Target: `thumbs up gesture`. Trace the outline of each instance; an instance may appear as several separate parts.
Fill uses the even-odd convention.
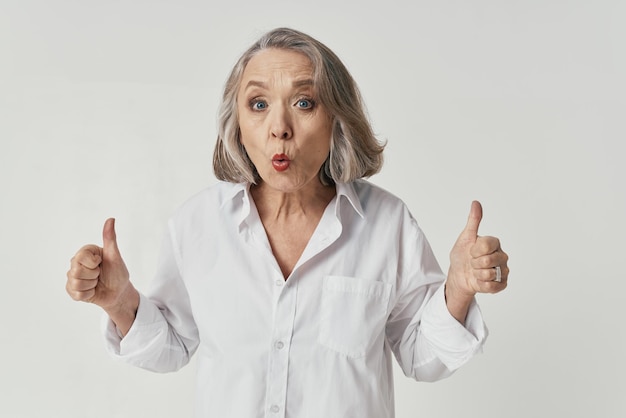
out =
[[[450,265],[446,287],[446,294],[461,299],[470,299],[477,293],[496,293],[506,289],[509,270],[507,265],[508,255],[501,248],[499,238],[478,235],[479,226],[482,219],[482,205],[477,201],[473,201],[467,223],[457,240],[450,253]]]
[[[70,269],[67,273],[66,291],[72,299],[96,304],[110,313],[128,310],[129,303],[134,304],[136,291],[130,282],[128,271],[117,246],[114,219],[110,218],[105,222],[103,230],[103,246],[87,245],[80,249],[71,260]]]

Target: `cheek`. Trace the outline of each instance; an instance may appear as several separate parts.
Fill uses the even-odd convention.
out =
[[[329,151],[331,147],[332,137],[332,121],[326,119],[319,125],[318,132],[321,132],[320,139],[320,147]]]
[[[250,138],[254,137],[253,125],[246,120],[239,120],[239,135],[240,141],[244,146],[248,146],[250,143]]]
[[[311,161],[315,166],[321,166],[328,157],[330,152],[329,142],[323,142],[318,138],[317,144],[311,151],[312,156],[314,155]]]
[[[328,129],[320,138],[319,144],[319,148],[320,152],[327,154],[330,152],[332,139],[332,131]]]
[[[238,123],[239,123],[239,127],[240,135],[242,142],[246,139],[253,138],[258,136],[259,132],[262,128],[262,121],[257,118],[252,117],[248,116],[240,116]]]

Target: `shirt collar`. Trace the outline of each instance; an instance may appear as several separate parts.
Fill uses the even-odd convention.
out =
[[[232,188],[225,194],[224,199],[220,207],[223,208],[225,205],[234,203],[237,198],[241,195],[241,210],[238,224],[241,229],[242,223],[250,214],[251,203],[250,200],[250,183],[233,183]],[[341,198],[343,195],[350,204],[354,210],[361,218],[365,218],[364,212],[360,200],[353,183],[336,183],[336,202],[335,213],[339,212],[342,199]]]
[[[354,183],[350,183],[336,183],[337,204],[336,209],[338,212],[341,199],[340,199],[343,195],[348,201],[361,218],[365,218],[364,212],[358,195],[354,187]]]
[[[249,189],[250,185],[246,183],[231,183],[232,187],[224,194],[224,198],[220,206],[220,210],[226,205],[232,203],[239,194],[243,192],[244,194],[244,201],[248,200]]]
[[[232,211],[232,215],[236,217],[238,227],[240,231],[244,224],[244,220],[250,215],[250,204],[249,189],[250,185],[246,183],[229,183],[225,182],[225,184],[229,184],[230,188],[227,189],[222,196],[222,201],[220,205],[220,211]]]

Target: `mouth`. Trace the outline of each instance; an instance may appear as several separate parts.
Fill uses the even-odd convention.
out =
[[[283,154],[275,154],[272,158],[272,165],[275,170],[280,172],[284,171],[288,169],[290,164],[290,160],[287,155]]]

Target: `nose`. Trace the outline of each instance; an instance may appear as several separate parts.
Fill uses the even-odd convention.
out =
[[[292,129],[292,125],[290,117],[288,110],[281,107],[276,107],[273,109],[270,128],[271,137],[279,139],[286,140],[291,138],[293,134]]]

